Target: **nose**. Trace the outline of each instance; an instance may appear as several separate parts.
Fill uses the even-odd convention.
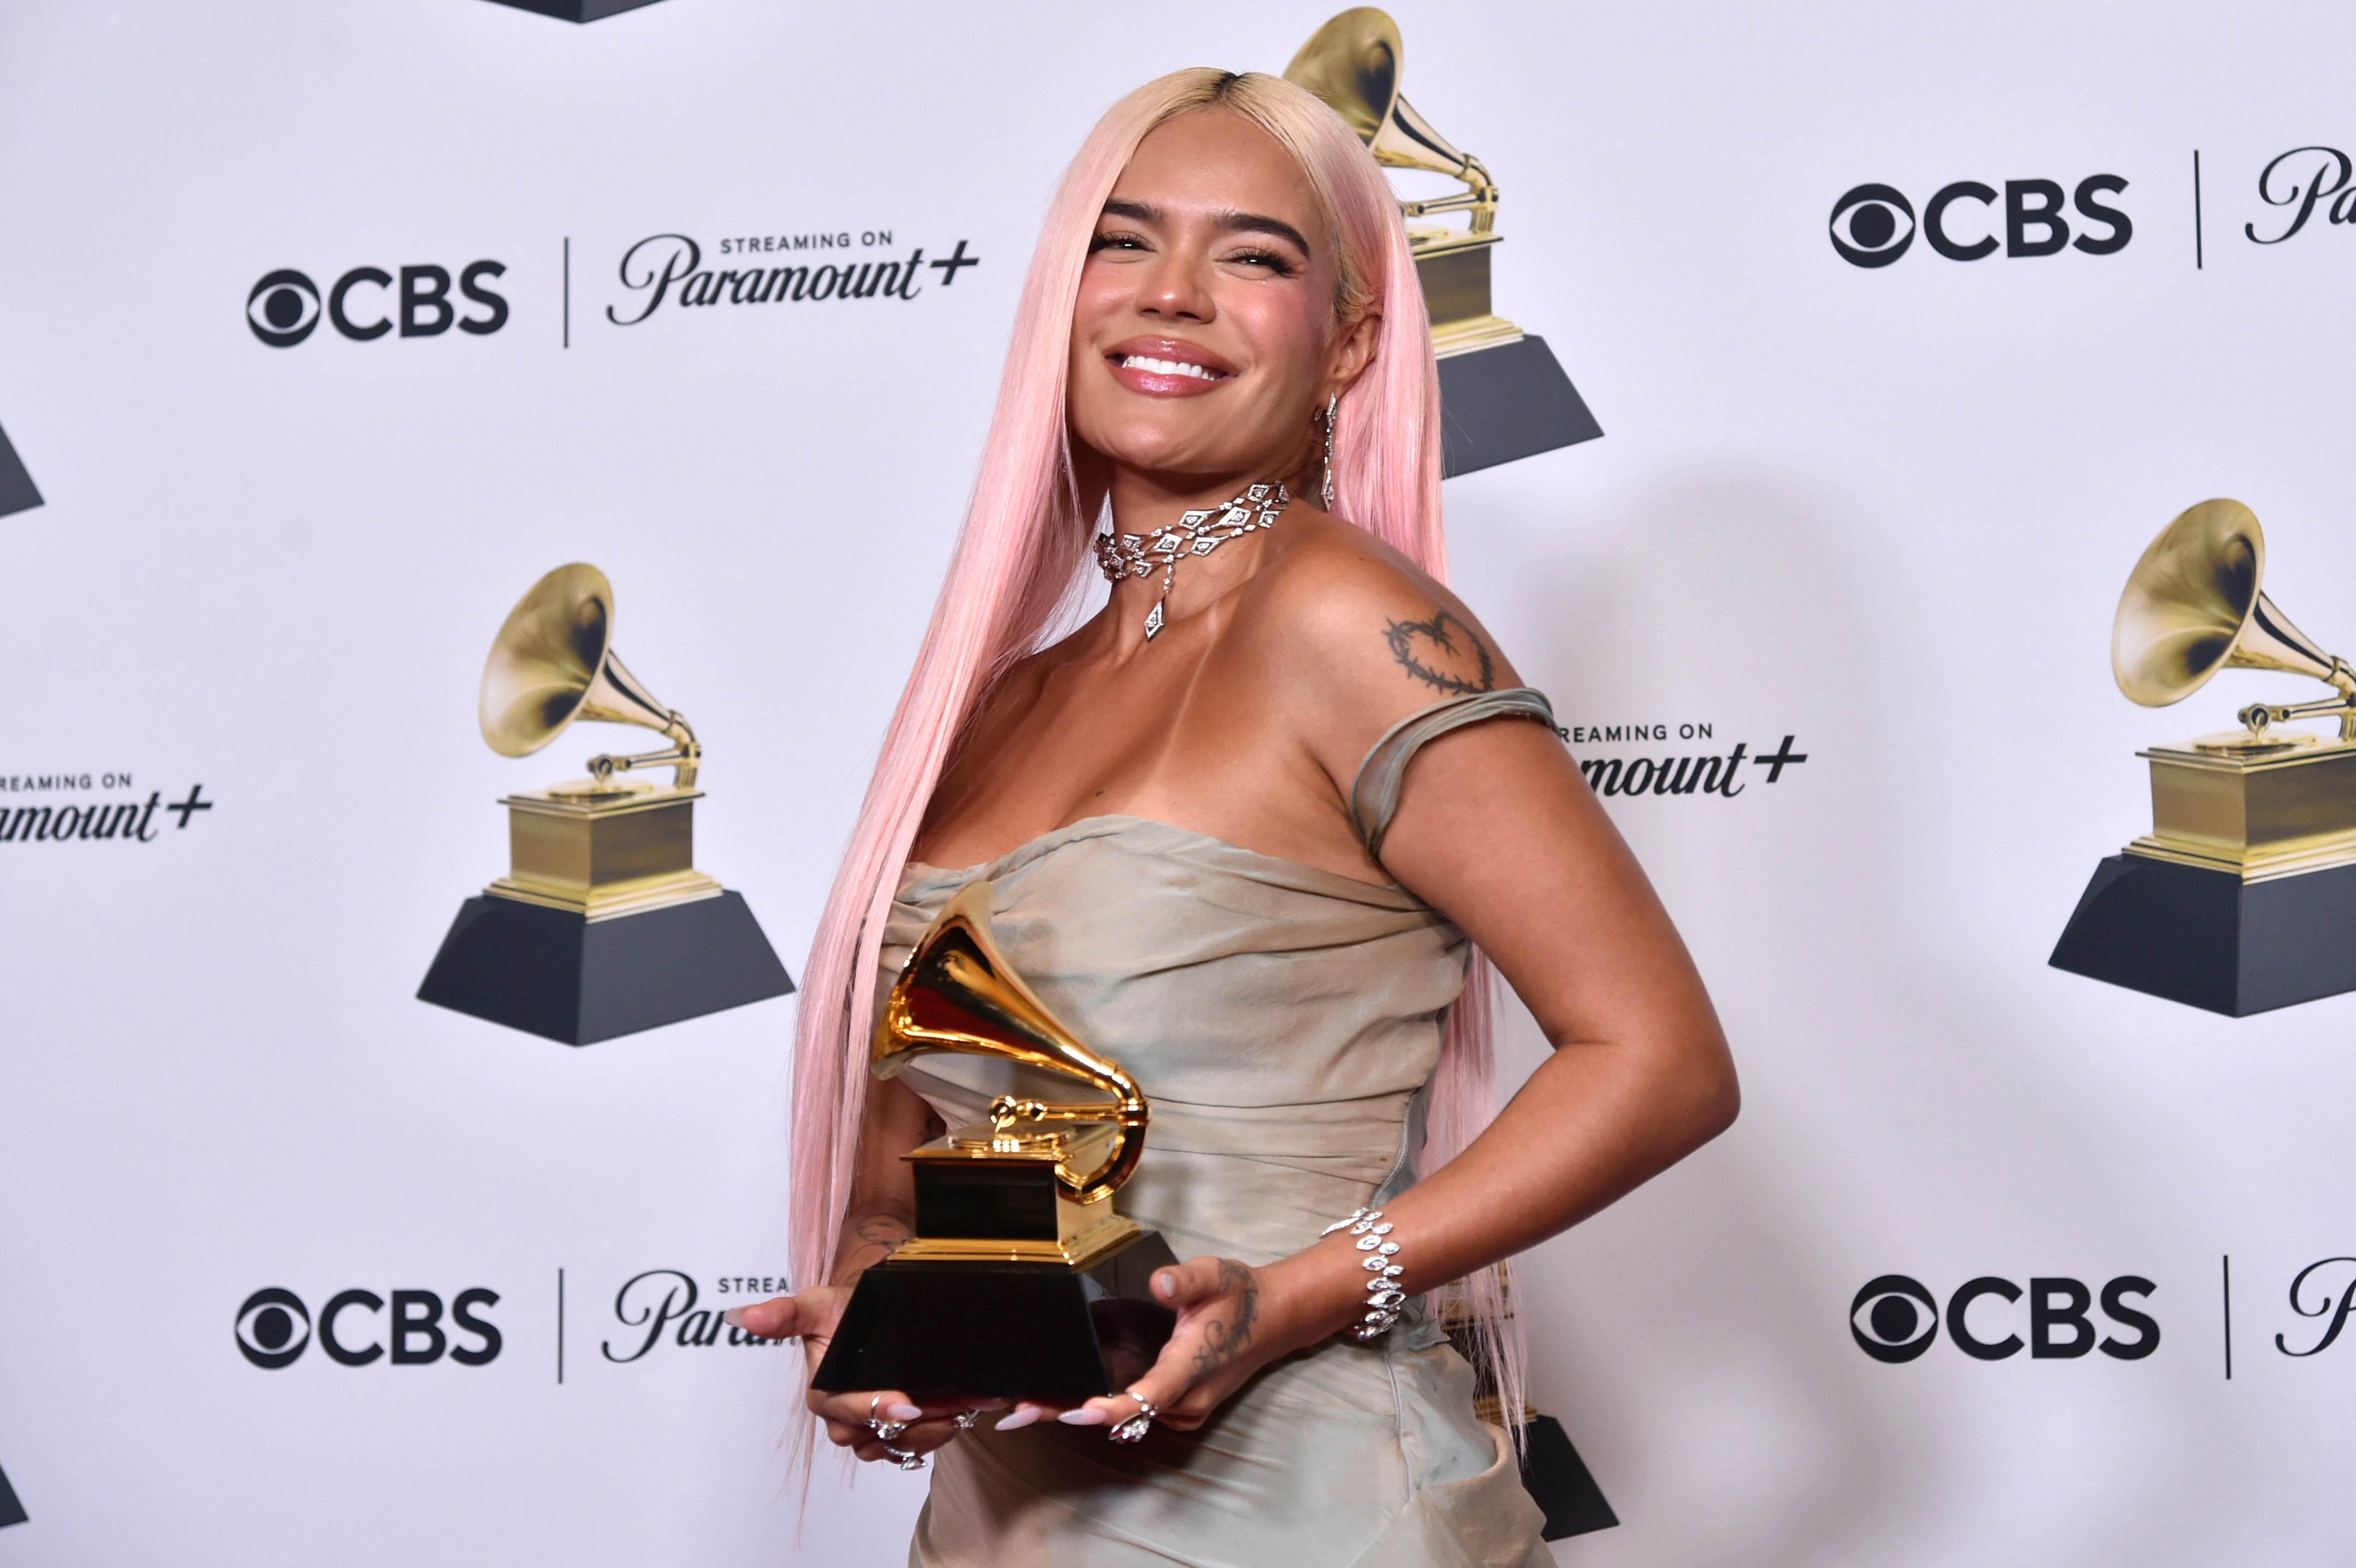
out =
[[[1178,253],[1166,253],[1156,260],[1140,293],[1139,308],[1141,315],[1166,320],[1206,323],[1215,318],[1217,311],[1208,284],[1207,263]]]

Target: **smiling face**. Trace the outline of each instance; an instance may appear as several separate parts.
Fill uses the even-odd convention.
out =
[[[1337,257],[1305,175],[1280,145],[1241,113],[1216,108],[1179,114],[1145,136],[1106,202],[1082,276],[1073,330],[1068,415],[1076,439],[1103,458],[1183,491],[1218,483],[1294,476],[1312,448],[1312,414],[1352,381],[1371,355],[1376,317],[1345,325],[1336,320]]]

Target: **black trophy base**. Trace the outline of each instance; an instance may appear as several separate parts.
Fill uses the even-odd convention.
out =
[[[576,23],[586,23],[655,3],[655,0],[494,0],[498,3]]]
[[[729,891],[714,897],[592,923],[577,913],[483,895],[466,899],[420,988],[419,999],[563,1043],[585,1045],[790,993],[794,986],[740,894]]]
[[[29,474],[16,453],[4,431],[0,431],[0,517],[44,505],[43,499]]]
[[[2228,1016],[2243,1017],[2356,989],[2356,864],[2245,883],[2236,874],[2129,855],[2115,855],[2101,861],[2049,961],[2054,967]]]
[[[1062,1264],[938,1261],[886,1261],[863,1272],[811,1384],[823,1392],[895,1390],[918,1399],[1003,1398],[1071,1405],[1125,1388],[1148,1371],[1174,1327],[1176,1314],[1152,1301],[1148,1285],[1153,1271],[1177,1262],[1160,1232],[1148,1231],[1084,1272]]]
[[[1523,1428],[1524,1454],[1521,1469],[1522,1483],[1546,1516],[1541,1539],[1550,1541],[1614,1527],[1621,1523],[1556,1417],[1540,1414]]]
[[[1444,477],[1452,477],[1600,437],[1603,432],[1542,337],[1527,336],[1517,341],[1440,359]]]

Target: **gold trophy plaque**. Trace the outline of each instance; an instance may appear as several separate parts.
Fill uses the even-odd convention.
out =
[[[1492,257],[1503,237],[1495,230],[1500,192],[1483,162],[1454,145],[1401,95],[1404,44],[1397,23],[1378,7],[1361,6],[1336,14],[1302,46],[1283,74],[1334,109],[1385,167],[1447,176],[1462,187],[1444,195],[1399,201],[1426,304],[1448,417],[1443,431],[1445,473],[1452,476],[1601,435],[1600,427],[1544,342],[1494,312],[1492,300]],[[1433,219],[1465,214],[1463,227]]]
[[[887,998],[871,1046],[871,1072],[891,1079],[919,1056],[940,1051],[982,1056],[1076,1081],[1109,1097],[1079,1103],[998,1095],[987,1120],[955,1128],[901,1157],[912,1166],[916,1198],[915,1237],[862,1274],[812,1383],[820,1391],[899,1390],[917,1397],[1006,1397],[1074,1403],[1122,1389],[1151,1366],[1175,1321],[1149,1292],[1151,1272],[1177,1261],[1162,1237],[1115,1211],[1112,1197],[1137,1169],[1151,1112],[1144,1093],[1120,1064],[1083,1043],[1022,981],[991,935],[991,885],[978,879],[952,898],[913,950]]]
[[[2129,576],[2115,621],[2111,663],[2120,691],[2141,706],[2170,706],[2201,688],[2220,669],[2243,668],[2306,675],[2330,685],[2333,697],[2300,704],[2251,704],[2237,713],[2243,727],[2138,752],[2149,764],[2154,827],[2100,867],[2051,961],[2055,966],[2236,1016],[2356,988],[2356,671],[2300,631],[2264,592],[2265,539],[2253,511],[2239,501],[2215,498],[2185,510],[2151,542]],[[2280,727],[2303,718],[2336,717],[2336,733],[2328,737]]]
[[[508,796],[511,869],[463,908],[420,993],[420,998],[578,1045],[791,991],[791,983],[740,897],[693,867],[692,814],[702,750],[683,717],[656,699],[613,650],[614,592],[596,567],[576,562],[547,573],[513,608],[494,642],[481,682],[477,718],[485,741],[502,756],[521,757],[541,751],[577,720],[626,723],[658,731],[671,745],[657,752],[592,757],[586,779]],[[621,776],[659,765],[674,770],[668,787]]]

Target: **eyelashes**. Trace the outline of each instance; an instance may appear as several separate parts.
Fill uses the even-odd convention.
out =
[[[1252,248],[1217,257],[1221,262],[1266,268],[1273,276],[1288,279],[1298,275],[1303,269],[1289,256],[1267,249]],[[1089,255],[1108,251],[1120,251],[1142,254],[1153,249],[1144,237],[1131,233],[1100,230],[1092,237],[1088,246]]]
[[[1239,263],[1264,266],[1280,277],[1292,277],[1300,270],[1289,258],[1269,251],[1248,251],[1226,259]]]

